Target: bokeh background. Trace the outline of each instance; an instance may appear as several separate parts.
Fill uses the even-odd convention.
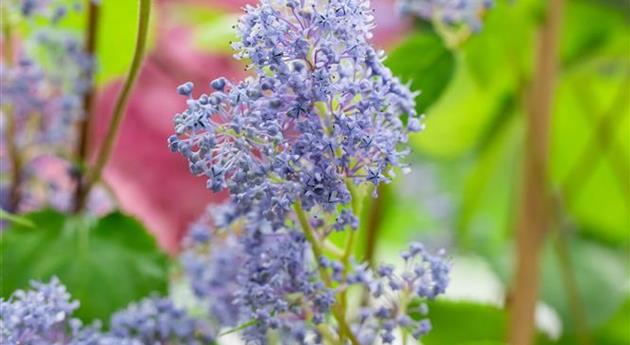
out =
[[[537,169],[526,156],[529,149],[546,140],[546,134],[528,130],[529,115],[539,100],[532,89],[541,76],[536,69],[543,24],[547,18],[546,0],[497,0],[492,8],[480,14],[483,24],[476,33],[436,32],[429,24],[411,16],[400,16],[395,1],[373,0],[376,19],[375,44],[388,52],[387,64],[404,80],[423,92],[418,99],[420,111],[426,114],[426,130],[412,138],[412,172],[383,187],[365,209],[361,250],[356,255],[371,260],[391,259],[412,240],[420,240],[433,249],[445,248],[453,260],[452,282],[444,301],[432,306],[431,317],[435,329],[426,339],[431,344],[500,344],[508,329],[508,311],[514,302],[516,258],[528,258],[540,270],[540,286],[535,315],[539,344],[630,345],[630,4],[623,0],[572,0],[565,3],[560,24],[550,113],[545,119],[549,126],[544,188],[529,191],[543,203],[548,226],[542,237],[540,253],[519,252],[518,230],[529,223],[521,214],[527,187],[523,182],[527,169]],[[167,150],[166,139],[172,131],[172,116],[186,105],[174,89],[189,80],[201,88],[220,75],[236,80],[247,73],[241,63],[233,59],[229,43],[234,37],[233,26],[245,1],[156,1],[149,50],[105,179],[123,210],[139,218],[170,254],[176,255],[189,225],[212,204],[221,202],[227,195],[213,195],[206,189],[204,179],[191,176],[183,159]],[[134,0],[105,0],[101,17],[108,34],[99,43],[99,90],[96,103],[98,118],[93,135],[96,145],[102,137],[120,84],[120,71],[125,71],[131,58],[136,10]]]

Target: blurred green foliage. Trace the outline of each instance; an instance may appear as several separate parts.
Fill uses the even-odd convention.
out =
[[[1,296],[6,298],[16,289],[26,288],[31,280],[47,281],[53,276],[57,276],[67,287],[72,296],[81,302],[81,308],[77,312],[77,316],[87,321],[96,319],[108,320],[111,313],[152,293],[166,293],[168,278],[167,256],[160,251],[154,239],[137,220],[116,212],[99,219],[90,219],[78,216],[69,216],[48,209],[24,216],[31,224],[15,223],[4,231],[0,239],[0,264],[2,271]]]
[[[562,334],[558,341],[541,339],[541,343],[578,344],[578,331],[572,304],[578,303],[584,311],[592,344],[630,344],[629,278],[630,218],[630,43],[630,7],[626,1],[567,0],[560,46],[560,62],[551,127],[549,183],[557,204],[556,221],[543,256],[541,298],[561,318]],[[413,139],[415,164],[432,172],[432,176],[413,174],[394,184],[381,203],[380,231],[383,237],[379,244],[381,254],[390,252],[392,247],[400,248],[409,240],[419,238],[452,247],[451,253],[481,255],[491,266],[508,293],[512,276],[515,215],[518,205],[525,129],[524,114],[530,101],[527,92],[532,76],[536,42],[536,29],[542,17],[544,2],[536,0],[500,1],[487,13],[482,30],[452,50],[456,63],[451,81],[434,103],[432,98],[424,106],[420,97],[419,110],[427,113],[427,130]],[[449,344],[467,344],[471,341],[500,341],[505,338],[457,338],[470,325],[492,329],[498,314],[470,312],[471,304],[448,303],[447,309],[432,308],[431,315],[435,328],[424,343]],[[438,42],[412,53],[406,41],[390,53],[388,64],[403,80],[419,80],[434,73],[432,66],[408,68],[416,55],[429,55],[444,48]],[[445,220],[430,210],[436,191],[446,195],[452,209]],[[568,291],[570,283],[577,290],[579,301],[571,300]],[[412,38],[428,34],[425,27],[420,26]],[[454,321],[440,323],[443,310]],[[411,187],[435,184],[435,191]],[[426,83],[430,95],[434,84]],[[440,338],[443,331],[451,338]]]
[[[109,0],[100,2],[100,9],[96,43],[96,54],[98,58],[95,79],[98,85],[104,85],[116,79],[123,77],[127,72],[131,63],[135,47],[135,40],[138,23],[138,10],[136,1],[118,0]],[[86,9],[82,7],[80,11],[68,10],[67,15],[57,24],[59,28],[76,30],[78,36],[83,34],[87,23]],[[40,29],[50,29],[50,23],[43,18],[36,17],[20,23],[20,35],[25,37]],[[149,49],[154,45],[156,39],[154,27],[156,20],[155,13],[151,20],[152,30],[150,30],[148,45]],[[73,9],[74,1],[66,0],[68,8]]]

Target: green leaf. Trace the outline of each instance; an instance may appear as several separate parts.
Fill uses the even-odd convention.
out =
[[[628,270],[624,263],[627,258],[623,252],[608,248],[597,243],[574,236],[568,238],[567,251],[573,269],[578,291],[584,309],[586,320],[590,330],[598,329],[616,312],[627,296]],[[557,311],[563,321],[563,328],[565,332],[572,333],[575,327],[574,316],[570,307],[562,270],[557,251],[553,243],[556,239],[550,239],[542,258],[542,268],[541,299],[547,303]]]
[[[120,308],[153,292],[165,293],[167,286],[167,258],[158,248],[155,241],[138,221],[119,212],[115,212],[97,220],[69,216],[50,210],[30,214],[25,217],[37,226],[31,229],[17,224],[6,230],[0,240],[1,256],[1,266],[3,267],[2,296],[7,297],[17,289],[27,288],[30,280],[47,280],[56,275],[67,287],[72,296],[80,301],[81,306],[76,315],[86,321],[97,319],[108,320],[111,313]]]
[[[429,303],[429,312],[428,316],[432,325],[432,331],[422,338],[423,345],[437,345],[504,344],[504,340],[506,336],[506,329],[507,315],[505,311],[495,306],[475,303],[474,302],[438,300],[434,302]]]
[[[625,345],[630,344],[630,321],[630,299],[626,299],[625,303],[619,307],[617,312],[615,314],[606,324],[589,334],[589,338],[592,344],[601,345]],[[556,341],[552,341],[544,339],[540,339],[537,343],[537,345],[572,345],[580,343],[574,334],[565,332],[565,333],[561,338]]]
[[[535,0],[523,0],[518,2],[510,1],[496,1],[496,6],[489,11],[482,30],[476,34],[464,45],[462,50],[465,59],[471,63],[466,66],[480,86],[484,88],[500,86],[515,89],[518,85],[519,79],[528,74],[531,69],[531,59],[534,40],[534,32],[536,21],[536,16],[540,2]]]
[[[628,18],[628,3],[617,7],[612,4],[607,4],[603,1],[589,1],[581,0],[567,3],[562,39],[560,43],[560,51],[563,64],[566,68],[572,67],[589,59],[610,51],[610,47],[616,45],[622,50],[618,52],[622,54],[628,49],[626,40],[629,33]]]
[[[551,138],[550,178],[561,196],[565,207],[576,223],[580,224],[579,230],[585,235],[613,246],[627,246],[630,242],[627,230],[630,226],[630,219],[627,215],[630,210],[630,140],[630,105],[627,101],[627,91],[629,86],[630,62],[626,56],[627,49],[609,37],[610,44],[600,49],[600,53],[593,56],[583,56],[561,75],[557,88]],[[618,37],[615,32],[609,32],[609,36]],[[597,201],[597,207],[593,207],[593,201]]]
[[[135,49],[139,10],[137,1],[121,0],[108,0],[100,2],[100,19],[99,21],[96,53],[98,60],[98,68],[96,78],[97,83],[102,85],[126,74],[129,69]],[[150,50],[154,42],[154,24],[150,24],[149,33],[148,50]],[[157,23],[156,15],[159,11],[152,11],[151,23]]]
[[[433,32],[428,31],[416,33],[406,39],[396,48],[392,50],[385,62],[387,66],[391,68],[392,72],[404,82],[410,81],[412,90],[422,92],[417,99],[417,110],[419,114],[424,113],[434,102],[438,100],[448,84],[453,74],[455,67],[455,59],[453,54],[444,44],[440,37]]]
[[[0,209],[0,221],[8,221],[15,224],[26,227],[30,227],[32,228],[36,226],[28,219],[24,217],[17,215],[12,214],[8,212],[3,209]]]
[[[493,133],[490,129],[494,122],[505,119],[499,116],[510,111],[500,111],[510,105],[515,107],[514,102],[510,100],[510,94],[503,88],[496,85],[481,87],[475,80],[467,66],[469,62],[460,58],[453,78],[439,100],[432,105],[426,120],[426,130],[410,137],[411,142],[414,148],[424,154],[433,157],[450,159],[459,157],[477,148],[482,140],[490,141],[483,137]]]
[[[458,232],[458,240],[467,249],[474,248],[474,252],[487,254],[500,252],[506,245],[514,221],[512,215],[515,197],[518,191],[516,182],[520,175],[523,132],[523,123],[520,116],[511,116],[506,118],[487,143],[477,154],[466,178],[461,199],[461,204],[456,219],[456,228]]]
[[[623,345],[630,344],[630,326],[630,298],[626,298],[626,300],[612,318],[604,325],[594,332],[594,337],[599,345]]]

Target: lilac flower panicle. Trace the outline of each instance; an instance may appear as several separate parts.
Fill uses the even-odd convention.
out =
[[[125,339],[143,344],[162,345],[202,345],[211,344],[214,339],[214,330],[208,325],[197,319],[188,316],[184,310],[177,307],[167,298],[151,297],[130,305],[125,310],[118,312],[112,316],[111,325],[111,335],[118,339]]]
[[[78,302],[71,299],[70,295],[57,278],[52,278],[49,283],[31,282],[32,290],[16,290],[8,300],[0,299],[0,343],[10,345],[26,344],[33,345],[107,345],[100,343],[101,336],[98,330],[98,325],[84,327],[78,319],[72,318],[72,314],[79,306]]]
[[[349,258],[333,245],[329,249],[339,257],[332,258],[320,255],[326,237],[334,231],[359,229],[359,199],[367,187],[390,182],[396,167],[408,170],[404,162],[408,133],[423,130],[422,117],[415,112],[414,94],[383,65],[384,54],[373,49],[369,42],[374,24],[373,12],[367,0],[261,0],[257,6],[248,6],[236,27],[239,39],[232,44],[236,58],[246,62],[251,75],[238,83],[220,77],[210,82],[208,93],[196,94],[194,84],[187,82],[176,88],[177,93],[186,98],[186,109],[174,116],[175,133],[168,138],[169,149],[187,158],[191,174],[207,177],[207,187],[214,192],[229,190],[230,200],[225,206],[208,209],[215,217],[205,217],[193,227],[186,241],[182,261],[196,297],[207,302],[210,317],[222,327],[246,326],[241,335],[249,342],[267,344],[269,333],[275,333],[287,344],[321,343],[323,337],[344,327],[351,327],[356,336],[354,344],[393,343],[395,330],[401,328],[419,337],[430,329],[428,321],[415,322],[403,312],[412,299],[432,299],[443,293],[448,283],[449,266],[441,256],[429,255],[419,244],[413,244],[404,256],[406,269],[400,273],[388,265],[374,271],[365,265],[348,266]],[[343,300],[338,300],[353,285],[368,290],[373,304],[361,310],[360,315],[347,321],[332,312]]]
[[[111,320],[111,331],[102,333],[99,322],[85,327],[78,319],[72,317],[73,312],[79,307],[79,303],[71,299],[70,295],[57,278],[52,278],[49,283],[31,282],[32,290],[18,290],[7,300],[0,299],[0,343],[10,345],[148,345],[203,345],[212,344],[214,340],[214,328],[198,319],[191,317],[182,309],[176,307],[169,299],[152,297],[130,305],[125,309],[114,314]]]
[[[378,335],[382,343],[389,344],[393,343],[395,339],[394,329],[401,328],[405,330],[418,339],[430,331],[430,321],[426,318],[417,322],[412,320],[409,316],[400,312],[404,310],[413,311],[408,309],[411,301],[423,301],[418,307],[420,314],[424,316],[428,315],[428,309],[424,301],[432,300],[445,292],[449,281],[450,264],[445,260],[443,251],[434,256],[427,252],[420,243],[412,243],[407,251],[401,255],[405,263],[403,271],[399,271],[389,265],[381,265],[372,273],[364,266],[357,266],[353,274],[349,279],[350,284],[359,284],[365,286],[373,299],[372,307],[363,308],[359,319],[354,325],[354,330],[362,340],[361,344],[372,344]]]
[[[309,255],[309,249],[303,234],[289,228],[272,230],[267,224],[262,224],[255,218],[250,222],[242,218],[234,220],[234,205],[229,204],[219,207],[210,207],[208,213],[214,216],[205,216],[193,226],[185,241],[185,250],[181,257],[183,266],[191,282],[191,287],[196,297],[207,302],[210,319],[217,320],[219,326],[231,328],[253,321],[254,325],[245,329],[244,337],[251,341],[264,341],[269,330],[275,330],[300,343],[303,334],[313,334],[313,323],[321,322],[335,301],[333,293],[320,282],[314,268],[314,264]]]
[[[281,226],[289,209],[298,200],[307,211],[315,207],[328,212],[335,210],[337,205],[350,203],[351,196],[346,183],[369,184],[389,183],[392,167],[400,166],[407,150],[399,148],[407,141],[407,132],[421,130],[415,110],[414,93],[399,82],[383,64],[383,55],[369,45],[374,16],[367,0],[328,0],[324,1],[262,0],[258,6],[247,6],[237,26],[239,41],[233,44],[237,58],[248,61],[248,68],[255,74],[237,84],[221,78],[210,83],[211,92],[193,98],[193,85],[185,82],[176,91],[187,98],[187,109],[175,116],[175,134],[168,139],[170,149],[186,156],[192,174],[207,176],[207,187],[215,192],[228,189],[241,215],[253,210],[277,226]],[[409,116],[409,125],[405,126],[400,118],[403,114]]]
[[[306,254],[310,251],[302,233],[287,228],[274,231],[258,219],[241,217],[233,220],[235,205],[210,206],[206,215],[192,227],[186,239],[182,262],[190,281],[192,290],[199,299],[207,302],[210,318],[218,321],[219,326],[230,328],[254,321],[253,325],[245,329],[242,336],[249,341],[265,343],[270,330],[278,332],[290,343],[311,344],[307,339],[315,339],[320,335],[316,326],[325,320],[336,300],[335,290],[326,288],[315,271],[315,258]],[[344,279],[344,266],[341,262],[323,257],[317,259],[317,264],[329,272],[332,279],[342,285],[363,287],[370,293],[371,302],[351,324],[361,344],[373,344],[377,337],[384,343],[391,343],[395,338],[395,329],[402,328],[418,338],[430,331],[429,319],[414,321],[400,310],[410,309],[410,302],[432,300],[444,293],[447,286],[450,266],[442,251],[436,255],[429,254],[420,243],[414,243],[402,254],[405,269],[399,270],[390,265],[381,265],[373,270],[364,264],[354,266]],[[421,315],[426,316],[428,311],[425,303],[418,306]]]
[[[198,299],[207,302],[207,306],[210,316],[217,321],[218,325],[224,327],[236,327],[241,320],[238,306],[235,302],[236,298],[235,292],[239,289],[238,280],[239,271],[237,268],[243,267],[246,257],[239,240],[233,233],[220,231],[224,228],[225,223],[232,224],[229,214],[230,210],[228,207],[212,207],[212,217],[209,212],[191,227],[187,236],[184,240],[184,250],[180,258],[183,267],[190,280],[190,286],[193,293]]]
[[[437,20],[448,27],[462,26],[466,26],[474,32],[480,31],[482,24],[482,19],[484,15],[489,9],[493,7],[494,0],[400,0],[401,11],[405,14],[409,14],[414,15],[429,21]]]

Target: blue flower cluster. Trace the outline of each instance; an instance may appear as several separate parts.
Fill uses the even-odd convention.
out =
[[[482,24],[482,16],[493,6],[494,0],[401,0],[401,9],[403,13],[415,15],[428,21],[436,21],[449,27],[458,26],[465,26],[474,32],[480,31]]]
[[[99,322],[86,326],[79,320],[72,317],[73,312],[79,307],[79,303],[71,299],[70,295],[57,278],[52,278],[49,283],[31,282],[32,290],[18,290],[7,300],[0,299],[0,343],[10,345],[148,345],[203,345],[212,343],[214,332],[208,325],[187,315],[185,311],[174,306],[170,300],[156,297],[148,298],[117,313],[111,318],[111,331],[102,333]]]
[[[66,159],[71,155],[70,149],[77,136],[77,123],[83,116],[82,99],[91,86],[94,67],[93,58],[84,52],[80,38],[74,30],[64,28],[58,23],[67,15],[68,7],[57,1],[19,1],[20,10],[21,16],[13,16],[9,19],[16,22],[9,25],[20,23],[30,31],[28,35],[20,40],[20,44],[12,56],[4,55],[0,65],[0,106],[5,122],[1,129],[4,147],[13,147],[12,153],[4,151],[0,156],[3,167],[11,167],[11,171],[2,171],[15,176],[23,195],[34,191],[33,184],[41,183],[39,174],[29,174],[28,170],[38,170],[33,167],[41,157],[54,156]],[[64,191],[50,191],[41,199],[53,199],[54,195]],[[10,202],[2,200],[1,204],[6,208]],[[72,10],[80,10],[82,6],[75,5]],[[10,45],[9,38],[5,38],[5,45]],[[19,164],[9,164],[10,160]],[[25,205],[12,205],[12,208]]]
[[[367,0],[262,0],[257,7],[247,6],[237,28],[240,41],[233,44],[237,58],[248,61],[255,75],[235,84],[221,77],[210,83],[213,92],[194,98],[192,83],[182,84],[177,91],[188,98],[186,110],[174,116],[175,134],[168,139],[171,150],[181,153],[188,159],[191,173],[208,177],[208,187],[216,192],[228,187],[240,215],[254,211],[277,226],[284,224],[284,216],[298,200],[307,211],[316,208],[328,212],[352,200],[347,184],[377,184],[390,181],[393,167],[399,166],[407,151],[399,146],[407,141],[407,132],[421,130],[421,121],[415,111],[414,94],[398,81],[383,64],[383,54],[373,49],[368,42],[373,24],[372,11]]]
[[[321,256],[316,264],[313,256],[308,255],[310,249],[300,232],[284,229],[273,232],[269,229],[248,228],[250,223],[243,219],[232,220],[234,211],[230,204],[217,207],[210,207],[200,221],[193,225],[185,241],[185,248],[181,259],[195,296],[208,305],[208,315],[221,327],[233,328],[243,324],[252,325],[242,335],[248,340],[265,343],[270,330],[274,330],[290,343],[311,344],[307,339],[322,339],[322,332],[330,326],[323,324],[337,301],[337,293],[356,287],[367,291],[370,297],[367,305],[359,310],[351,325],[360,344],[373,344],[377,336],[384,343],[393,343],[395,329],[402,329],[418,338],[430,331],[430,320],[412,321],[407,314],[414,303],[420,301],[421,314],[426,315],[428,310],[424,301],[434,299],[445,292],[449,279],[450,265],[442,252],[432,256],[420,243],[412,243],[407,251],[401,254],[404,264],[402,270],[396,270],[393,266],[382,265],[375,271],[365,265],[354,265],[344,278],[344,264]],[[332,279],[338,284],[335,289],[324,285],[315,272],[317,264],[329,271]]]
[[[129,306],[124,310],[112,315],[110,337],[117,339],[125,339],[129,341],[135,341],[141,344],[164,345],[205,345],[213,342],[215,332],[209,325],[191,317],[183,310],[175,306],[171,300],[165,298],[151,297]]]
[[[209,316],[222,327],[235,327],[241,324],[253,323],[244,335],[246,339],[260,342],[270,330],[276,330],[301,343],[309,322],[321,323],[335,301],[333,291],[325,287],[318,279],[310,254],[310,249],[302,233],[288,228],[272,230],[268,227],[253,227],[243,219],[234,220],[227,225],[223,222],[227,215],[233,214],[233,208],[226,205],[216,209],[211,209],[205,217],[193,226],[185,242],[186,249],[182,255],[182,263],[190,280],[193,293],[209,307]]]
[[[373,308],[363,308],[360,313],[360,318],[355,327],[364,344],[372,343],[375,336],[379,333],[382,343],[391,344],[395,339],[394,331],[398,328],[403,329],[417,339],[426,334],[431,328],[429,319],[425,318],[419,322],[415,322],[408,316],[408,312],[418,312],[425,317],[428,313],[428,308],[424,301],[434,299],[445,292],[449,281],[450,264],[445,260],[443,250],[436,255],[429,254],[421,243],[412,243],[407,251],[400,254],[404,261],[404,269],[399,272],[391,265],[382,265],[373,273],[362,267],[349,277],[351,283],[366,285],[370,292]],[[413,307],[420,309],[411,311],[410,307],[417,302],[421,303]]]
[[[99,344],[100,335],[96,326],[84,327],[78,319],[72,318],[72,314],[78,307],[78,302],[71,300],[69,294],[56,278],[53,278],[50,283],[46,284],[36,282],[32,283],[33,290],[27,291],[17,290],[8,301],[0,299],[0,339],[2,343],[10,345],[19,344],[42,345],[58,344],[85,345]]]
[[[246,326],[242,334],[246,340],[265,345],[273,334],[288,344],[351,343],[355,345],[372,344],[378,336],[385,343],[392,343],[395,329],[419,337],[430,329],[429,320],[411,321],[405,310],[414,299],[431,299],[444,292],[448,281],[449,266],[442,256],[432,256],[416,244],[404,256],[407,269],[399,274],[385,266],[377,272],[351,261],[359,225],[360,206],[366,191],[392,179],[396,169],[408,170],[403,160],[408,151],[405,144],[409,133],[422,130],[423,124],[415,109],[415,95],[383,65],[384,55],[370,46],[373,13],[368,0],[261,0],[257,6],[245,6],[245,13],[236,27],[240,41],[233,43],[235,57],[246,62],[253,75],[237,84],[221,77],[210,83],[211,92],[193,97],[193,83],[184,83],[177,88],[178,93],[187,98],[187,108],[174,117],[175,134],[168,138],[169,149],[186,157],[192,174],[207,177],[207,187],[215,192],[227,189],[231,197],[227,205],[209,210],[215,217],[206,216],[192,228],[182,260],[196,296],[207,303],[210,317],[222,327]],[[372,294],[371,303],[357,316],[358,309],[348,305],[348,290],[354,287]],[[330,234],[345,231],[347,238],[345,248],[339,248],[327,238]]]

